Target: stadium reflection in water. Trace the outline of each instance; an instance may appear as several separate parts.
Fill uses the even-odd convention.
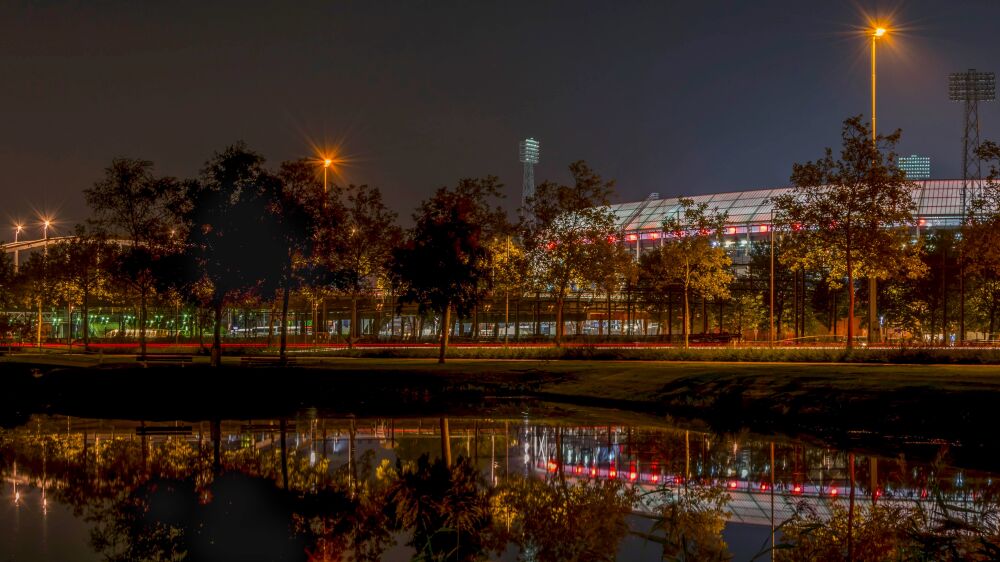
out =
[[[0,431],[0,458],[5,500],[0,541],[26,553],[54,550],[53,542],[75,534],[64,529],[48,529],[46,519],[57,504],[74,515],[58,524],[86,528],[78,559],[149,559],[187,552],[199,559],[225,555],[253,559],[408,559],[416,553],[450,553],[444,559],[472,559],[489,551],[506,560],[518,556],[542,560],[574,555],[566,547],[601,557],[625,557],[620,542],[639,538],[658,556],[673,548],[669,506],[681,505],[718,518],[702,524],[759,526],[763,537],[797,513],[828,521],[851,506],[905,506],[928,515],[927,521],[944,518],[949,507],[967,521],[995,518],[996,487],[990,474],[948,467],[946,445],[921,445],[918,462],[902,454],[890,459],[746,435],[719,435],[660,426],[605,425],[525,416],[503,418],[369,419],[319,417],[306,413],[294,419],[152,423],[36,416],[24,427]],[[686,529],[689,537],[714,530]],[[636,525],[642,517],[654,523]]]

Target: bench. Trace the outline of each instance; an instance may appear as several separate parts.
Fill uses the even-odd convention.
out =
[[[297,365],[297,360],[293,358],[289,358],[283,359],[279,357],[269,356],[244,356],[240,358],[240,367],[288,367]]]
[[[136,435],[156,436],[167,435],[191,435],[193,432],[193,427],[189,425],[187,426],[144,426],[135,428]]]
[[[144,356],[140,355],[136,356],[136,361],[142,363],[144,367],[148,367],[150,363],[165,365],[178,365],[182,367],[193,362],[193,356],[189,355],[158,354],[160,355],[148,355]]]

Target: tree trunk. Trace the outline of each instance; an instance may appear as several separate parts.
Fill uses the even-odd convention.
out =
[[[689,334],[690,330],[689,321],[690,314],[689,297],[689,290],[686,286],[683,291],[684,301],[682,316],[682,327],[684,348],[689,348]]]
[[[279,350],[279,357],[282,361],[286,359],[287,345],[288,314],[289,308],[290,292],[286,286],[282,291],[282,301],[281,318]]]
[[[709,330],[709,321],[708,314],[707,299],[706,295],[702,294],[701,296],[702,306],[702,334],[707,334]]]
[[[145,357],[147,351],[146,338],[146,334],[145,330],[146,326],[147,310],[147,293],[145,288],[140,290],[140,302],[139,323],[138,334],[139,332],[140,354],[141,356]]]
[[[356,295],[352,295],[351,302],[351,310],[350,327],[348,339],[348,348],[353,350],[353,345],[358,333],[357,327],[358,323],[358,299]]]
[[[449,422],[448,418],[441,417],[440,423],[442,459],[446,466],[450,468],[452,463],[451,460],[450,434],[449,427]]]
[[[269,312],[268,323],[268,328],[266,346],[268,349],[272,344],[273,340],[274,326],[274,319],[276,311],[277,305],[277,299],[272,299],[270,308]]]
[[[607,294],[607,321],[607,340],[611,341],[612,333],[612,316],[613,312],[612,305],[612,294],[610,289]]]
[[[868,281],[868,303],[869,305],[868,318],[869,329],[868,340],[869,345],[874,344],[880,341],[878,334],[880,330],[877,314],[877,279],[873,276],[869,276]]]
[[[450,304],[446,304],[443,311],[442,318],[440,344],[438,363],[443,364],[445,363],[446,353],[449,336],[451,316]]]
[[[89,351],[89,308],[88,304],[89,298],[89,288],[85,287],[83,293],[81,308],[84,349],[84,351]]]
[[[221,366],[221,337],[222,315],[223,304],[220,298],[214,305],[214,317],[215,323],[213,333],[213,342],[211,350],[211,357],[210,359],[212,368]]]
[[[846,348],[849,350],[853,349],[854,341],[854,318],[855,296],[853,283],[854,279],[853,270],[853,264],[849,240],[846,250],[846,263],[848,278],[847,288],[849,297],[848,302],[848,312],[847,341]]]
[[[556,323],[555,344],[557,347],[561,346],[564,328],[563,323],[563,317],[564,297],[561,291],[557,296],[556,303]]]
[[[672,334],[673,314],[672,291],[668,291],[668,298],[667,311],[668,315],[667,324],[667,339],[668,343],[672,343]]]

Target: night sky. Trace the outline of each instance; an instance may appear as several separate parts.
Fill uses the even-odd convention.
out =
[[[892,27],[900,29],[879,56],[879,129],[903,128],[901,151],[931,155],[933,178],[960,177],[962,108],[947,100],[947,73],[971,68],[1000,72],[1000,3],[992,0],[917,1],[892,4],[789,0],[713,2],[324,1],[82,1],[6,2],[0,8],[0,53],[3,75],[0,97],[0,218],[36,221],[36,210],[56,213],[62,232],[87,215],[81,191],[93,183],[114,156],[142,157],[154,161],[160,174],[194,176],[212,152],[242,138],[272,162],[313,155],[313,147],[339,145],[350,162],[339,181],[379,185],[403,218],[435,188],[465,176],[500,175],[513,201],[519,199],[521,171],[516,155],[517,140],[532,135],[543,143],[536,179],[567,180],[566,164],[580,158],[619,183],[617,200],[639,199],[654,191],[669,196],[787,184],[792,163],[819,157],[824,146],[836,145],[842,119],[869,110],[868,43],[861,33],[866,13],[893,13]],[[981,109],[983,138],[1000,138],[1000,109],[992,102]],[[13,238],[6,227],[0,239]]]

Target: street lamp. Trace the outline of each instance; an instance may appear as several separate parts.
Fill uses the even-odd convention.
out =
[[[328,170],[333,163],[333,160],[329,158],[324,158],[323,163],[324,193],[327,193],[328,189]]]
[[[877,151],[876,112],[876,46],[879,39],[886,36],[888,30],[881,26],[876,26],[871,32],[871,123],[872,145],[873,151]],[[878,338],[875,334],[876,326],[875,319],[877,315],[877,282],[875,276],[870,274],[868,282],[869,302],[868,327],[868,343],[875,343],[881,340],[880,333]]]
[[[44,252],[47,257],[48,239],[49,239],[48,232],[49,228],[52,226],[54,221],[48,217],[42,217],[43,234],[44,244]]]
[[[24,225],[20,223],[15,223],[15,234],[14,243],[16,244],[19,238],[19,234],[24,230]],[[14,251],[14,269],[16,273],[19,269],[19,250],[15,246]]]
[[[871,71],[872,75],[871,86],[872,125],[872,137],[873,145],[876,141],[876,50],[877,40],[887,34],[888,30],[884,27],[878,26],[872,30],[871,37]]]

